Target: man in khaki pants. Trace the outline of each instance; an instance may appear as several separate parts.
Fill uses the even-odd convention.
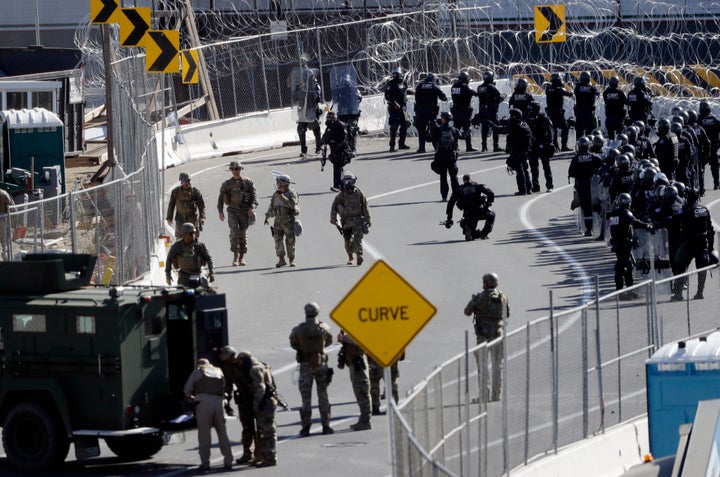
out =
[[[211,365],[207,359],[202,358],[198,362],[197,367],[185,382],[184,392],[190,403],[196,403],[195,413],[197,421],[199,454],[201,461],[200,470],[208,470],[210,466],[211,430],[213,426],[217,432],[220,448],[224,458],[224,469],[232,469],[233,455],[226,428],[223,414],[224,392],[224,376],[221,369]]]

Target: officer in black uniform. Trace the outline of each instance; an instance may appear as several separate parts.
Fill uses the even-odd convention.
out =
[[[402,75],[403,71],[400,66],[393,68],[392,77],[386,84],[384,90],[384,96],[388,109],[388,119],[390,130],[390,152],[394,152],[397,134],[399,128],[398,149],[410,149],[405,143],[407,130],[407,124],[405,119],[406,103],[408,94],[412,95],[413,91],[408,91],[408,86]]]
[[[506,162],[507,166],[515,172],[518,191],[513,195],[530,195],[532,187],[530,174],[528,168],[528,164],[530,149],[532,145],[532,132],[529,126],[523,120],[523,114],[521,110],[513,108],[509,111],[509,124],[507,130],[507,149],[509,156]]]
[[[633,184],[633,172],[630,167],[631,165],[631,161],[629,156],[625,154],[620,154],[616,159],[617,171],[610,181],[609,192],[609,199],[614,202],[621,193],[629,193]]]
[[[575,189],[579,195],[580,205],[584,218],[584,222],[586,230],[584,235],[588,237],[592,236],[593,221],[592,214],[591,180],[594,173],[602,164],[602,160],[600,155],[589,151],[591,142],[587,137],[581,137],[576,144],[577,150],[570,164],[568,171],[568,176],[575,178]]]
[[[545,185],[547,192],[553,191],[553,180],[550,162],[555,150],[553,143],[553,124],[546,114],[542,113],[540,109],[540,105],[536,102],[532,102],[529,107],[527,122],[532,132],[533,136],[532,146],[530,150],[529,161],[531,176],[532,188],[532,192],[540,192],[539,175],[539,167],[541,162],[545,180]]]
[[[567,90],[559,73],[551,73],[551,79],[550,84],[546,86],[545,90],[546,96],[546,112],[553,125],[553,144],[556,150],[559,149],[557,137],[557,130],[560,129],[561,139],[560,143],[562,151],[569,151],[568,144],[569,126],[565,117],[564,100],[565,97],[572,97],[573,93]]]
[[[350,162],[350,153],[348,145],[348,130],[347,125],[339,120],[334,111],[329,111],[327,115],[326,123],[326,128],[322,137],[322,143],[330,146],[330,154],[329,159],[333,166],[333,185],[330,189],[335,192],[339,192],[341,185],[341,178],[344,166]]]
[[[493,152],[503,152],[499,145],[499,132],[495,125],[498,119],[497,115],[499,106],[504,100],[505,96],[501,94],[494,84],[494,74],[487,70],[483,75],[483,83],[478,86],[477,90],[479,110],[473,121],[475,125],[481,124],[482,152],[487,152],[487,137],[492,128],[493,142]]]
[[[665,118],[661,118],[657,124],[657,129],[658,139],[654,144],[655,157],[659,160],[660,169],[670,180],[674,179],[674,175],[679,161],[678,156],[678,137],[670,131],[670,122]]]
[[[633,81],[633,88],[627,95],[628,114],[630,121],[635,121],[640,120],[647,124],[648,120],[651,116],[652,104],[651,97],[647,89],[644,77],[635,77]]]
[[[694,258],[696,269],[700,269],[711,264],[711,254],[714,250],[714,230],[710,213],[708,209],[700,203],[699,192],[693,189],[687,189],[687,205],[681,217],[684,240],[680,247],[676,256],[677,264],[680,273],[685,272]],[[698,276],[697,290],[694,299],[703,299],[704,288],[707,272],[700,272]],[[672,299],[682,299],[681,288],[678,295],[673,295]]]
[[[459,130],[449,123],[453,120],[451,113],[443,112],[440,117],[441,126],[434,130],[433,144],[437,144],[437,148],[434,159],[431,164],[431,168],[440,175],[440,189],[442,200],[446,202],[449,190],[448,176],[450,176],[450,181],[453,191],[459,186],[457,177],[458,169],[457,163],[458,153],[458,141],[461,135]]]
[[[519,78],[516,83],[514,90],[509,99],[509,107],[517,109],[522,113],[522,119],[526,118],[528,108],[530,103],[535,100],[531,93],[527,92],[528,82],[525,78]]]
[[[700,189],[702,195],[704,192],[704,173],[706,164],[710,164],[710,169],[713,179],[715,190],[720,189],[720,165],[718,161],[718,147],[720,147],[720,121],[712,112],[708,101],[701,101],[699,106],[698,121],[708,137],[710,144],[708,152],[705,158],[701,161],[699,173]]]
[[[684,183],[692,183],[690,178],[693,174],[692,168],[693,162],[693,155],[696,149],[692,144],[690,139],[683,127],[679,122],[673,122],[670,129],[671,133],[677,137],[678,141],[678,161],[677,166],[674,172],[674,177],[667,176],[669,180],[678,180]]]
[[[613,209],[609,217],[612,250],[616,255],[616,263],[614,269],[614,277],[617,291],[623,289],[625,285],[630,288],[633,284],[633,276],[634,260],[632,256],[633,242],[633,228],[637,227],[652,230],[653,225],[636,219],[630,210],[631,198],[629,194],[623,192],[617,198]],[[628,300],[638,298],[634,290],[620,294],[620,300]]]
[[[457,79],[453,84],[451,88],[451,95],[453,104],[451,110],[454,125],[457,129],[461,130],[466,143],[466,152],[474,152],[478,150],[472,147],[471,125],[472,113],[471,101],[473,96],[477,96],[476,92],[469,88],[468,84],[469,80],[469,74],[463,70],[458,73]]]
[[[414,109],[415,117],[415,125],[418,130],[419,146],[417,153],[425,153],[425,143],[431,140],[431,129],[437,117],[439,111],[438,100],[447,101],[447,97],[435,83],[435,77],[432,73],[428,73],[423,81],[417,85],[415,92],[415,105]]]
[[[494,201],[495,196],[492,190],[484,184],[479,184],[471,180],[470,174],[463,174],[463,183],[459,188],[454,190],[448,203],[446,209],[447,218],[445,222],[446,228],[450,228],[453,224],[452,216],[454,207],[457,205],[458,209],[463,210],[463,218],[460,222],[466,242],[479,238],[483,240],[487,239],[493,228],[495,220],[495,214],[490,207]],[[486,220],[482,230],[478,231],[477,226],[479,220]]]
[[[584,71],[579,74],[579,82],[574,89],[575,101],[575,107],[574,109],[576,121],[576,138],[591,134],[593,130],[597,128],[596,107],[596,100],[600,93],[596,86],[591,84],[591,77],[589,72]]]
[[[619,77],[614,75],[610,77],[608,86],[603,92],[603,98],[605,105],[605,124],[609,139],[614,140],[616,135],[622,130],[626,114],[627,95],[619,88]]]

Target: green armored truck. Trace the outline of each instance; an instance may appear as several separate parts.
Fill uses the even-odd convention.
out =
[[[173,434],[194,426],[195,421],[183,395],[183,385],[199,358],[217,359],[217,351],[228,342],[225,296],[207,290],[149,286],[97,287],[89,285],[96,257],[87,255],[27,255],[23,262],[0,262],[0,423],[4,450],[11,465],[17,469],[30,471],[44,469],[64,461],[73,442],[78,460],[99,455],[99,439],[103,438],[112,452],[125,459],[143,459],[157,453]]]

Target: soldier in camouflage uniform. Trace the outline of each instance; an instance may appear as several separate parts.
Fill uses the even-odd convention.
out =
[[[352,339],[352,338],[341,330],[337,338],[338,342],[342,344],[343,350],[348,367],[353,390],[360,410],[360,416],[358,422],[349,427],[354,431],[368,430],[372,428],[371,423],[371,410],[370,387],[368,364],[365,353]]]
[[[465,316],[473,315],[477,344],[493,341],[503,336],[503,320],[509,316],[508,298],[498,288],[498,276],[494,273],[488,273],[483,276],[483,292],[474,294],[464,310]],[[487,359],[481,359],[477,356],[478,360],[480,384],[484,402],[499,400],[502,387],[502,363],[504,348],[502,340],[489,347],[488,351],[490,364],[492,365],[492,377],[491,388],[488,381]]]
[[[245,265],[244,256],[247,252],[246,232],[249,225],[254,224],[255,214],[254,209],[257,205],[256,192],[253,182],[248,178],[242,177],[240,171],[244,168],[236,161],[231,161],[229,169],[232,173],[232,177],[221,184],[217,207],[221,221],[225,221],[224,206],[227,206],[228,216],[228,223],[230,230],[230,248],[234,255],[233,265]]]
[[[195,240],[195,226],[191,223],[184,223],[181,228],[183,238],[175,242],[169,249],[166,259],[165,271],[167,284],[172,286],[172,279],[171,272],[173,267],[178,269],[178,285],[187,287],[191,287],[190,279],[192,275],[200,275],[203,265],[207,265],[209,273],[208,278],[208,282],[213,282],[215,279],[212,259],[205,245],[201,242]]]
[[[302,402],[302,406],[300,410],[301,426],[300,436],[307,437],[310,433],[312,406],[311,408],[313,380],[317,384],[318,404],[324,434],[333,434],[333,429],[329,426],[331,409],[327,391],[329,373],[330,369],[327,364],[328,358],[324,348],[332,343],[332,336],[328,325],[318,320],[319,307],[316,303],[312,302],[305,305],[306,321],[294,327],[289,337],[291,347],[296,350],[296,359],[299,364],[299,373],[298,384]]]
[[[331,208],[330,223],[337,226],[337,217],[340,217],[342,234],[344,239],[345,249],[348,256],[347,265],[353,265],[353,252],[357,258],[357,265],[361,265],[363,261],[362,239],[371,225],[371,221],[366,198],[362,192],[355,185],[357,179],[355,175],[347,171],[342,178],[342,189],[334,200]]]
[[[381,415],[380,407],[381,395],[380,382],[384,376],[384,368],[379,364],[374,361],[371,357],[367,357],[369,368],[370,391],[372,406],[372,415]],[[391,378],[392,396],[396,403],[399,403],[398,384],[399,376],[398,361],[404,358],[401,357],[391,365]]]
[[[244,360],[250,354],[244,351],[239,353],[233,346],[224,346],[219,354],[226,380],[225,385],[226,410],[232,410],[229,399],[233,397],[238,408],[239,418],[242,425],[241,441],[243,448],[243,455],[235,461],[239,464],[251,464],[254,460],[253,445],[256,433],[255,424],[255,416],[253,410],[253,389],[249,371],[251,360]],[[237,390],[233,392],[233,384]],[[240,363],[246,365],[241,367]]]
[[[277,465],[277,428],[275,418],[275,412],[278,402],[276,398],[276,387],[273,375],[269,366],[253,357],[247,352],[242,352],[238,357],[238,363],[241,368],[248,369],[251,382],[253,397],[253,410],[256,420],[256,433],[255,461],[252,465],[256,467],[267,467]]]
[[[285,175],[278,175],[276,178],[277,189],[272,196],[266,213],[264,224],[268,225],[270,217],[274,217],[274,221],[272,229],[272,233],[275,243],[276,254],[279,258],[276,267],[281,267],[287,264],[285,260],[286,251],[291,268],[296,266],[295,257],[295,217],[300,214],[299,199],[297,193],[290,188],[291,180],[289,176]]]
[[[9,210],[9,206],[14,205],[14,201],[8,192],[3,189],[0,189],[0,250],[2,254],[2,260],[6,261],[9,259],[8,252],[9,249],[8,244],[10,238],[7,233],[8,227],[8,222],[10,218],[8,214]]]
[[[179,180],[181,185],[174,188],[171,193],[166,216],[167,223],[172,226],[174,216],[175,234],[176,239],[180,239],[183,236],[180,230],[182,223],[193,223],[198,231],[195,238],[199,237],[199,230],[205,221],[205,205],[203,197],[199,190],[190,184],[190,178],[188,174],[183,172],[179,174]]]

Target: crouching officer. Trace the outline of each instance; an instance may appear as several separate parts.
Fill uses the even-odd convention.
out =
[[[371,423],[371,407],[370,384],[367,358],[363,350],[353,341],[351,337],[341,330],[337,338],[338,342],[342,344],[342,352],[344,355],[350,375],[350,379],[357,402],[360,409],[360,416],[358,422],[349,427],[354,431],[369,430],[372,428]]]
[[[301,426],[300,437],[306,437],[310,435],[312,408],[312,391],[313,381],[317,384],[318,404],[323,430],[323,434],[330,434],[334,432],[330,425],[331,406],[328,398],[327,387],[330,383],[332,369],[327,366],[328,357],[324,349],[333,342],[329,326],[325,323],[317,319],[319,312],[318,303],[310,302],[304,308],[306,318],[304,322],[294,327],[289,337],[291,347],[296,350],[296,359],[299,364],[299,372],[298,385],[302,401],[302,405],[300,410]]]
[[[165,269],[167,285],[172,285],[172,278],[171,274],[172,268],[178,269],[178,285],[184,286],[189,288],[199,286],[199,283],[193,283],[192,278],[200,275],[203,266],[207,265],[209,272],[208,281],[212,283],[215,279],[212,259],[204,243],[195,240],[196,229],[192,223],[186,223],[182,225],[181,230],[183,235],[182,239],[176,241],[171,247],[166,258],[166,265]]]
[[[495,214],[490,207],[494,201],[494,194],[492,190],[485,185],[472,181],[469,174],[463,174],[463,183],[458,189],[454,190],[448,203],[446,210],[447,218],[444,224],[449,229],[453,224],[453,209],[457,205],[458,209],[463,210],[463,218],[460,223],[466,241],[470,241],[480,237],[482,241],[488,239],[489,233],[492,231],[495,220]],[[479,220],[486,220],[482,230],[478,232],[477,227]]]

